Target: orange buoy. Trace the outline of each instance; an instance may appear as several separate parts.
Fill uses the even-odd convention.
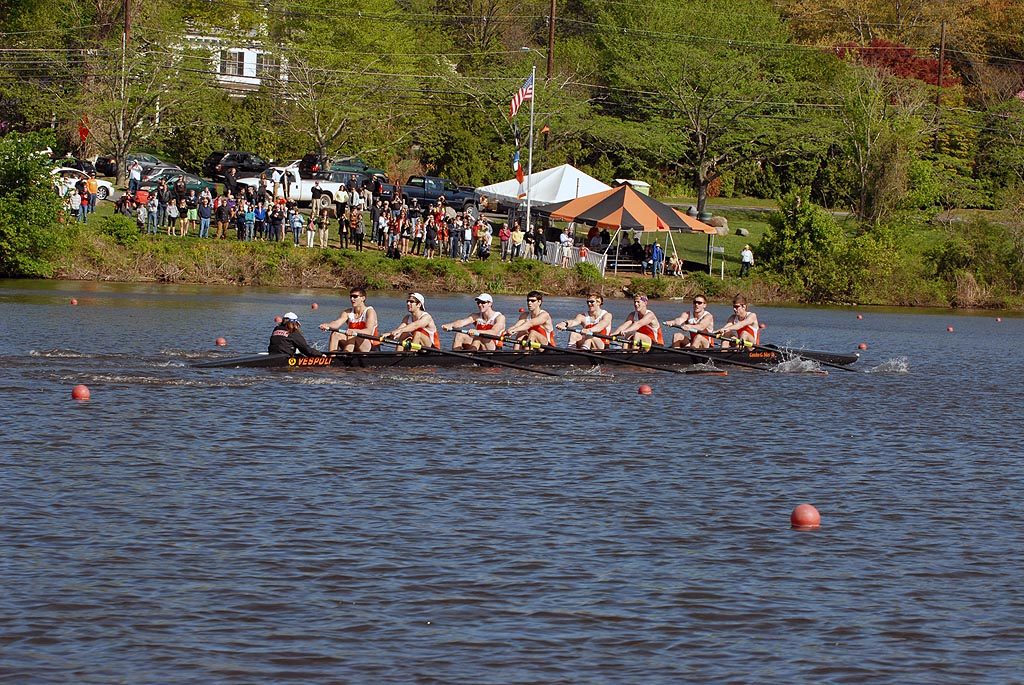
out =
[[[215,341],[216,346],[221,347],[226,346],[227,342],[225,338],[223,337],[218,337]]]
[[[73,306],[77,306],[78,304],[78,300],[74,298],[73,297],[70,301],[70,304]]]
[[[525,313],[525,308],[519,308],[519,313]]]
[[[865,343],[861,343],[858,345],[858,349],[860,350],[864,350],[868,349],[868,345]]]
[[[653,391],[651,387],[646,384],[641,384],[638,389],[638,394],[643,395],[651,395]]]
[[[820,514],[816,508],[810,504],[804,503],[795,507],[791,515],[791,526],[795,529],[815,529],[820,527],[821,520]]]
[[[317,305],[319,304],[315,302],[311,304],[311,309],[313,310],[317,310],[319,305]]]
[[[72,390],[71,397],[76,400],[90,400],[90,390],[85,384],[78,384]]]
[[[954,332],[954,327],[952,326],[947,326],[947,332]]]
[[[274,318],[274,322],[277,324],[281,324],[283,322],[283,318],[280,316],[275,316]]]
[[[859,314],[858,313],[857,318],[856,316],[857,320],[863,320],[863,315]]]
[[[758,324],[760,329],[765,329],[767,328],[767,324],[762,322]]]

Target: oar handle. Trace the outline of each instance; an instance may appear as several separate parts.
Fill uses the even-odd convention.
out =
[[[617,336],[611,336],[598,333],[581,328],[575,328],[571,331],[605,340],[623,345],[631,345],[649,351],[652,347],[651,341],[645,341],[637,343],[628,338]]]

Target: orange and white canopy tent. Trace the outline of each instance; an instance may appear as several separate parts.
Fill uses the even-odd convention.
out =
[[[538,213],[548,216],[552,219],[587,224],[609,229],[617,229],[608,250],[612,251],[622,242],[622,232],[668,232],[667,242],[672,254],[676,253],[672,234],[672,230],[706,234],[710,244],[711,236],[717,234],[716,229],[665,204],[635,191],[629,184],[623,184],[608,190],[538,209]],[[616,259],[616,272],[619,266]]]

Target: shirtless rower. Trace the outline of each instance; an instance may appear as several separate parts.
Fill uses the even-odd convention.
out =
[[[587,306],[587,311],[556,325],[556,330],[565,330],[569,328],[582,327],[582,332],[571,332],[567,346],[581,349],[604,349],[606,345],[606,340],[592,336],[595,334],[607,336],[611,332],[612,314],[603,309],[603,296],[596,293],[589,293],[586,300]]]
[[[733,300],[733,313],[727,321],[726,325],[716,330],[714,334],[720,336],[727,333],[734,333],[734,337],[740,345],[755,345],[759,344],[760,329],[757,315],[753,312],[748,310],[746,298],[741,294],[737,294]],[[728,348],[731,342],[725,339],[722,343],[722,348]]]
[[[366,305],[366,291],[362,288],[357,287],[350,290],[351,307],[344,310],[337,319],[319,325],[320,330],[332,330],[329,340],[329,351],[360,352],[368,352],[379,346],[379,342],[352,334],[357,331],[363,334],[375,336],[379,336],[377,315],[373,307]],[[341,325],[345,325],[345,330],[341,329]]]
[[[401,325],[383,336],[398,341],[407,341],[425,347],[441,348],[440,340],[437,328],[431,315],[425,311],[425,297],[417,291],[409,294],[406,301],[408,313],[403,319]],[[401,347],[397,347],[395,351],[401,351]]]
[[[655,313],[647,308],[648,297],[641,293],[635,293],[634,298],[634,311],[629,314],[624,322],[611,333],[611,337],[621,337],[630,339],[634,347],[639,348],[647,347],[651,344],[664,345],[662,328]]]
[[[713,316],[706,308],[708,299],[703,295],[694,296],[692,309],[688,312],[684,312],[677,318],[662,322],[666,326],[679,326],[683,332],[674,334],[672,341],[672,347],[679,348],[687,347],[695,349],[706,349],[712,347],[714,338],[710,336],[714,329],[714,321]]]
[[[486,350],[493,350],[501,346],[500,341],[490,338],[482,338],[477,336],[477,332],[485,332],[491,335],[501,335],[505,332],[506,321],[505,316],[493,309],[493,297],[487,293],[482,293],[474,299],[479,311],[466,317],[442,325],[440,329],[447,331],[472,325],[473,329],[466,333],[458,332],[453,343],[452,349],[469,351]]]
[[[527,294],[527,310],[521,313],[518,321],[506,330],[507,335],[516,339],[521,342],[533,342],[551,346],[555,346],[554,330],[553,323],[549,313],[542,309],[543,301],[543,294],[538,291],[534,290]]]

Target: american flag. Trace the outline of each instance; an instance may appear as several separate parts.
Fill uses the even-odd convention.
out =
[[[534,93],[534,77],[531,73],[522,86],[513,97],[510,106],[510,118],[515,116],[522,104],[528,100],[532,100]]]

